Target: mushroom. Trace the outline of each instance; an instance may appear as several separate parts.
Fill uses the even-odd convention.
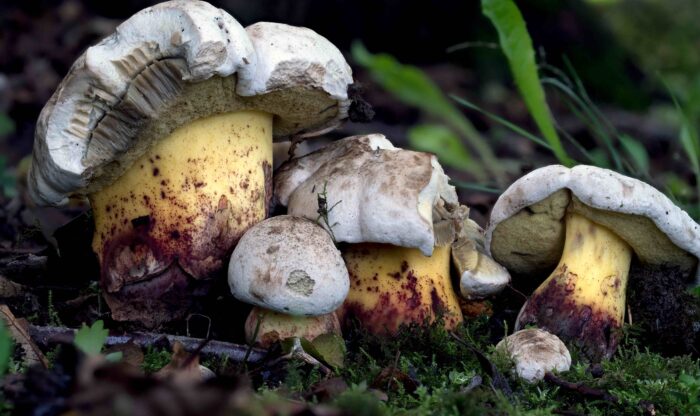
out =
[[[323,334],[335,334],[340,336],[342,333],[339,320],[335,312],[325,314],[317,316],[296,316],[286,313],[282,313],[258,307],[253,307],[246,320],[244,330],[245,336],[249,343],[257,345],[263,348],[268,348],[276,342],[293,337],[304,338],[311,341]]]
[[[503,352],[513,361],[515,366],[513,370],[519,377],[530,383],[534,383],[543,379],[546,373],[554,371],[563,372],[570,370],[571,357],[566,345],[556,336],[546,331],[535,328],[530,328],[518,331],[500,341],[496,346],[496,350]]]
[[[516,322],[516,329],[531,324],[544,328],[566,341],[574,342],[593,360],[612,357],[618,343],[625,310],[625,293],[631,261],[638,261],[641,267],[662,265],[674,268],[697,281],[699,274],[697,266],[700,249],[700,228],[685,212],[676,206],[665,196],[650,185],[605,169],[589,166],[566,167],[555,165],[535,170],[512,184],[499,198],[492,211],[490,223],[486,233],[486,244],[494,258],[514,275],[534,279],[549,275],[523,306]]]
[[[137,320],[149,327],[185,315],[194,294],[207,287],[209,278],[219,275],[231,250],[245,230],[266,217],[271,191],[272,138],[319,135],[347,117],[349,102],[346,90],[352,81],[351,71],[339,50],[312,30],[273,23],[257,23],[245,29],[231,16],[205,2],[172,0],[144,9],[121,24],[113,34],[87,50],[76,62],[42,111],[36,129],[32,166],[29,176],[29,193],[38,204],[61,205],[74,195],[88,195],[96,221],[93,247],[101,263],[101,284],[115,320]]]
[[[334,312],[342,303],[348,293],[349,285],[348,273],[340,253],[325,230],[311,220],[285,215],[270,218],[253,226],[245,233],[232,253],[228,271],[228,282],[232,293],[237,299],[262,309],[253,308],[246,322],[246,337],[262,346],[268,346],[277,340],[294,336],[312,339],[323,333],[341,334]],[[263,318],[258,325],[260,314]]]
[[[281,166],[275,175],[275,200],[288,208],[288,214],[307,218],[320,222],[338,243],[344,243],[341,248],[351,279],[350,293],[338,313],[343,322],[355,316],[365,328],[376,334],[395,333],[402,324],[433,322],[441,314],[446,328],[452,329],[463,320],[450,277],[450,247],[458,236],[466,238],[467,233],[462,231],[469,209],[459,206],[454,188],[433,155],[395,148],[382,134],[347,137],[308,155],[293,160]]]
[[[464,222],[460,234],[452,244],[452,259],[460,277],[460,292],[465,300],[477,301],[499,293],[510,281],[510,275],[505,267],[499,264],[486,253],[483,241],[483,231],[479,225],[467,218]]]

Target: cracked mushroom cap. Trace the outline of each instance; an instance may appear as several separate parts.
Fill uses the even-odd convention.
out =
[[[272,23],[258,23],[245,29],[229,14],[202,1],[173,0],[144,9],[121,24],[114,33],[88,49],[78,58],[41,113],[36,128],[32,167],[29,176],[29,193],[38,204],[64,204],[70,195],[95,192],[114,181],[155,141],[190,121],[214,114],[243,110],[260,110],[274,115],[274,135],[279,138],[293,134],[314,135],[336,125],[346,117],[349,104],[347,88],[352,82],[351,71],[339,50],[324,38],[308,29]]]
[[[486,246],[493,258],[512,273],[520,275],[542,275],[550,272],[557,264],[562,252],[565,233],[564,215],[570,210],[612,230],[628,243],[642,264],[661,265],[675,267],[689,274],[696,284],[700,281],[700,271],[697,266],[700,250],[700,226],[685,212],[655,188],[643,182],[606,169],[583,165],[569,168],[559,165],[552,165],[533,171],[516,181],[500,196],[493,209],[485,238]]]
[[[519,377],[530,383],[534,383],[544,378],[545,373],[553,371],[564,372],[570,370],[571,357],[566,345],[556,336],[546,331],[534,328],[518,331],[500,341],[496,346],[496,350],[504,351],[513,361],[515,365],[514,370]]]
[[[418,248],[426,255],[431,255],[435,242],[433,219],[433,209],[439,205],[458,206],[456,193],[434,155],[396,148],[381,134],[346,137],[304,157],[290,161],[279,168],[275,177],[275,197],[278,202],[288,207],[288,214],[316,220],[319,216],[319,203],[324,197],[328,222],[320,221],[332,234],[337,242],[359,243],[363,242],[386,243],[396,246]]]
[[[232,253],[228,271],[228,281],[232,294],[241,301],[284,314],[314,316],[331,313],[341,305],[348,293],[349,287],[349,277],[344,261],[327,232],[314,222],[303,218],[284,215],[270,218],[255,225],[245,233]]]

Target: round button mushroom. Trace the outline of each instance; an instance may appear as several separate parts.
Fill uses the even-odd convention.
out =
[[[433,322],[441,314],[446,328],[452,329],[463,320],[450,278],[450,259],[451,245],[463,232],[468,209],[459,206],[454,188],[433,155],[395,148],[382,134],[354,136],[333,143],[320,150],[282,165],[275,175],[275,200],[288,208],[289,214],[316,220],[324,226],[336,242],[349,243],[342,246],[343,255],[350,274],[351,286],[349,296],[338,313],[341,320],[357,318],[364,327],[376,334],[396,333],[402,324]]]
[[[515,365],[514,372],[521,378],[530,383],[534,383],[543,379],[546,373],[554,371],[563,372],[570,370],[571,360],[570,354],[564,343],[556,336],[546,331],[535,328],[531,328],[518,331],[500,341],[496,346],[496,350],[505,352]]]
[[[261,323],[256,341],[264,345],[269,345],[277,339],[295,336],[312,338],[323,333],[319,328],[326,328],[335,333],[338,326],[333,324],[334,312],[342,303],[347,295],[349,287],[348,272],[341,256],[327,232],[321,227],[308,219],[284,215],[270,218],[255,225],[245,233],[232,253],[228,271],[228,282],[232,293],[237,299],[263,309],[266,316]],[[249,339],[253,338],[260,311],[255,308],[249,316],[246,325],[246,333]],[[289,315],[287,320],[277,314]]]
[[[608,170],[590,166],[566,167],[555,165],[535,170],[512,184],[500,197],[494,207],[486,234],[486,245],[495,259],[513,274],[522,278],[539,279],[549,275],[530,297],[521,310],[516,323],[517,328],[534,324],[580,346],[586,355],[595,360],[612,357],[618,343],[625,310],[625,292],[631,260],[639,261],[640,265],[660,265],[672,267],[697,281],[700,250],[700,228],[688,215],[652,186]]]
[[[144,9],[121,24],[115,33],[88,49],[76,62],[42,111],[36,129],[32,166],[29,175],[29,193],[38,204],[60,205],[75,195],[88,195],[95,218],[94,248],[102,267],[101,283],[114,320],[136,320],[149,327],[185,315],[194,292],[206,287],[208,279],[220,273],[234,245],[246,229],[266,217],[271,191],[272,138],[315,135],[334,127],[347,116],[349,104],[347,89],[352,81],[351,71],[339,50],[312,30],[273,23],[258,23],[244,29],[233,17],[203,1],[169,1]]]

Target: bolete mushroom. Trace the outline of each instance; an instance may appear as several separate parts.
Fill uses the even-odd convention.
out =
[[[543,379],[548,371],[564,372],[570,370],[571,357],[566,345],[556,336],[546,331],[536,328],[528,328],[516,332],[500,341],[496,346],[496,350],[503,352],[513,361],[514,365],[513,371],[521,378],[530,383],[534,383]]]
[[[272,23],[258,23],[244,29],[233,17],[203,1],[174,0],[144,9],[121,24],[112,34],[81,55],[44,108],[37,124],[29,186],[31,197],[39,204],[61,205],[74,195],[87,195],[93,209],[96,230],[92,244],[101,264],[101,284],[115,320],[138,320],[150,327],[185,314],[193,295],[222,270],[233,246],[247,228],[265,218],[271,193],[272,137],[319,135],[346,118],[349,104],[347,89],[352,82],[351,71],[340,52],[329,41],[308,29]]]
[[[402,324],[433,322],[441,314],[446,328],[452,329],[463,320],[450,277],[450,248],[464,223],[465,209],[459,209],[456,193],[434,155],[395,148],[382,134],[372,134],[342,139],[306,156],[292,160],[279,168],[275,177],[275,200],[288,208],[288,214],[309,218],[322,224],[340,246],[351,278],[350,293],[338,313],[342,321],[354,316],[368,330],[376,334],[395,333]]]
[[[566,341],[575,343],[593,360],[612,357],[618,343],[625,310],[625,293],[631,261],[638,261],[640,266],[651,265],[673,267],[696,282],[699,276],[697,264],[700,253],[700,227],[681,209],[650,185],[605,169],[582,165],[569,169],[558,164],[533,171],[512,184],[499,198],[492,211],[490,223],[486,233],[486,245],[495,259],[519,278],[540,279],[549,275],[523,306],[516,323],[516,329],[531,324],[544,328]]]
[[[326,231],[314,222],[304,218],[283,215],[270,218],[251,227],[243,236],[232,253],[228,271],[228,281],[232,294],[239,300],[259,307],[253,309],[246,322],[246,338],[263,346],[268,346],[275,341],[294,336],[311,340],[322,333],[335,333],[340,335],[340,329],[334,312],[343,302],[348,292],[349,284],[348,273],[340,253]]]

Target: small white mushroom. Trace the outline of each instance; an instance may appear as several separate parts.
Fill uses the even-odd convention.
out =
[[[314,222],[303,218],[284,215],[270,218],[255,225],[244,234],[232,254],[228,274],[228,281],[232,294],[241,301],[285,314],[295,315],[316,316],[332,312],[342,304],[349,290],[349,276],[341,255],[327,232]]]
[[[570,354],[564,343],[558,337],[540,329],[532,328],[518,331],[500,341],[496,346],[496,350],[505,352],[513,361],[515,365],[514,371],[521,378],[530,383],[534,383],[544,378],[545,373],[554,371],[563,372],[570,370],[571,360]]]

